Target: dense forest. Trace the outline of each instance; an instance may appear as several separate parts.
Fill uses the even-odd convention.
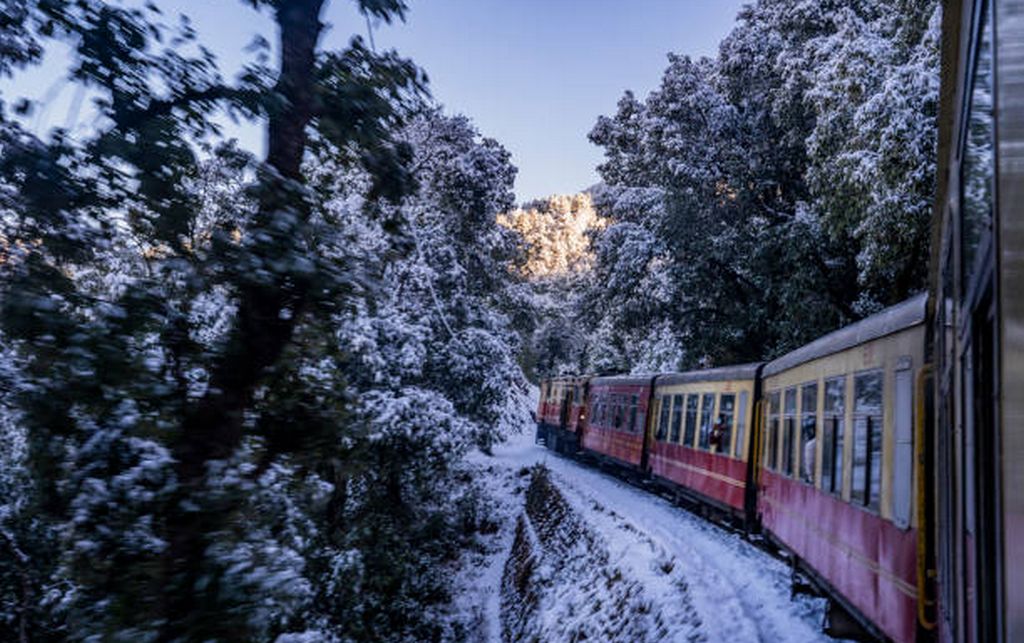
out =
[[[642,99],[626,91],[613,115],[600,117],[590,134],[607,159],[599,168],[603,183],[590,191],[599,216],[613,224],[592,232],[593,269],[572,296],[568,319],[550,318],[540,334],[560,341],[548,341],[547,372],[659,371],[768,359],[925,289],[934,185],[940,15],[938,2],[839,0],[820,2],[761,0],[744,7],[715,60],[671,54],[659,87]]]
[[[0,128],[2,204],[2,446],[0,460],[0,640],[425,640],[456,637],[458,629],[435,611],[447,601],[442,563],[455,558],[483,512],[459,465],[464,452],[527,426],[526,383],[516,362],[519,340],[506,313],[516,296],[507,266],[517,253],[513,234],[495,223],[497,214],[512,208],[515,170],[502,146],[481,136],[467,119],[432,108],[421,69],[391,52],[376,53],[356,36],[343,51],[317,50],[323,0],[253,3],[249,10],[272,11],[280,31],[278,68],[261,49],[238,79],[224,79],[188,24],[167,28],[156,8],[124,9],[100,1],[5,3],[0,71],[14,74],[60,40],[75,49],[71,78],[94,92],[102,124],[89,138],[74,140],[58,130],[41,140],[19,125],[18,114],[35,106],[6,104]],[[214,116],[220,109],[265,124],[269,150],[262,160],[220,138]],[[361,9],[376,20],[402,18],[401,0],[361,0]]]
[[[99,116],[86,137],[58,129],[37,136],[24,123],[40,105],[4,94],[0,106],[0,640],[251,641],[458,640],[467,636],[460,614],[449,609],[452,568],[492,519],[463,457],[530,427],[529,376],[558,372],[672,369],[769,357],[922,289],[926,267],[938,77],[937,2],[759,0],[744,8],[715,61],[671,54],[660,87],[642,100],[627,91],[613,115],[599,118],[590,136],[605,152],[601,184],[583,194],[515,205],[515,168],[505,147],[478,132],[470,119],[439,108],[418,65],[355,36],[340,51],[320,48],[324,0],[247,0],[237,8],[272,15],[277,30],[248,49],[249,62],[237,77],[226,78],[188,21],[168,20],[153,2],[139,8],[95,0],[0,0],[0,76],[12,77],[67,47],[69,82],[86,87]],[[222,134],[223,115],[262,127],[268,150],[261,159]],[[361,11],[376,22],[404,19],[405,0],[355,0]]]

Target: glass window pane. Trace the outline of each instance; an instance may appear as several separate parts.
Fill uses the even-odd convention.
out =
[[[769,409],[768,430],[766,433],[766,441],[765,452],[767,456],[767,467],[772,470],[776,470],[778,462],[777,458],[778,450],[779,417],[780,407],[780,392],[774,392],[769,395]]]
[[[873,372],[856,376],[854,383],[854,423],[851,501],[876,509],[878,508],[881,474],[882,420],[882,372]]]
[[[841,495],[843,482],[843,463],[845,408],[845,377],[839,377],[825,381],[824,398],[824,420],[825,441],[823,445],[821,489]]]
[[[695,436],[697,423],[698,401],[698,394],[690,394],[687,396],[686,413],[686,424],[683,444],[687,446],[692,446]]]
[[[792,477],[794,472],[794,443],[796,420],[796,389],[792,388],[785,391],[784,404],[783,436],[781,450],[782,448],[781,456],[782,470],[785,475]]]
[[[672,416],[672,421],[671,442],[678,443],[680,438],[682,411],[683,411],[683,395],[674,395],[674,398]]]
[[[714,451],[720,453],[730,453],[732,431],[735,415],[735,394],[722,394],[719,399],[719,412],[718,417],[712,432],[711,440]]]
[[[663,442],[667,437],[669,426],[669,420],[671,408],[671,398],[667,394],[660,397],[660,414],[657,432],[656,435],[656,439]]]
[[[636,395],[632,395],[630,400],[629,413],[629,432],[636,432],[638,429],[637,423],[638,415],[638,398]]]
[[[710,440],[713,424],[713,415],[715,395],[710,393],[702,395],[700,432],[699,437],[699,447],[707,451],[710,447]]]
[[[802,445],[801,458],[801,479],[808,484],[814,482],[817,447],[817,426],[816,422],[817,404],[817,383],[802,386],[801,395],[800,436]]]
[[[992,221],[994,173],[994,141],[992,29],[988,8],[982,14],[983,21],[976,57],[974,73],[971,83],[969,111],[962,160],[962,236],[963,294],[968,293],[980,246],[986,237],[990,236]]]
[[[734,444],[734,456],[743,459],[745,447],[744,445],[746,437],[745,433],[747,412],[748,392],[742,391],[739,398],[739,402],[737,410],[736,433],[736,438]]]

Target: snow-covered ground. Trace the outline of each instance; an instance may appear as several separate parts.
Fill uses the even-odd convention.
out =
[[[714,526],[661,498],[533,444],[532,435],[522,435],[495,449],[495,456],[473,455],[473,461],[494,500],[494,513],[502,525],[459,577],[457,599],[476,619],[475,640],[501,642],[501,614],[503,597],[500,588],[519,515],[531,518],[524,513],[525,492],[530,483],[529,468],[541,463],[551,471],[551,483],[573,512],[572,519],[586,526],[588,549],[601,551],[598,558],[617,578],[620,571],[631,600],[643,604],[641,619],[656,624],[645,639],[669,641],[831,641],[821,630],[825,601],[802,596],[791,598],[789,569],[785,564],[751,545],[736,534]],[[567,576],[549,572],[540,583],[545,594],[536,607],[538,626],[547,636],[562,636],[572,628],[566,621],[587,618],[557,604],[561,601],[588,601],[597,603],[594,587],[557,587],[583,577],[577,569]]]

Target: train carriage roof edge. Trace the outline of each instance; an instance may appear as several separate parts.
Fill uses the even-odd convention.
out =
[[[924,292],[862,320],[846,326],[815,340],[772,361],[765,365],[763,375],[767,377],[776,374],[812,360],[834,354],[923,323],[927,320],[928,292]]]

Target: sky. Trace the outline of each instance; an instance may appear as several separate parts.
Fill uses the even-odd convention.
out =
[[[743,0],[411,0],[406,22],[371,26],[377,49],[396,49],[428,72],[432,96],[449,111],[470,116],[483,135],[497,139],[510,151],[519,171],[515,186],[518,201],[580,191],[600,181],[595,168],[602,160],[602,151],[588,141],[587,134],[600,114],[613,114],[618,100],[627,88],[642,96],[656,87],[667,64],[667,52],[714,57],[720,41],[729,33]],[[259,33],[274,41],[272,19],[230,0],[163,0],[158,3],[168,15],[185,11],[192,19],[202,42],[217,54],[225,72],[233,73],[248,56],[242,50]],[[62,69],[68,64],[67,51],[53,49],[42,66],[13,80],[0,80],[0,94],[5,102],[18,95],[38,99],[42,104],[28,122],[40,134],[54,125],[88,128],[90,113],[80,92],[63,81]],[[330,26],[322,42],[325,48],[341,48],[352,34],[367,35],[367,21],[354,10],[355,2],[332,0],[323,18]],[[225,130],[255,152],[263,152],[262,134],[256,127],[229,127]]]

